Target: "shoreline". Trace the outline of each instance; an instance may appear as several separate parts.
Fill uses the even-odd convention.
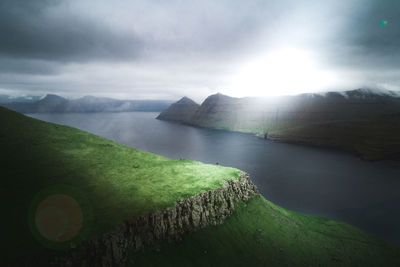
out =
[[[329,149],[339,151],[353,155],[365,161],[373,163],[374,162],[389,162],[395,165],[400,167],[400,158],[394,157],[390,157],[372,158],[365,154],[360,152],[353,148],[336,144],[329,144],[322,142],[317,142],[300,140],[296,140],[289,138],[281,136],[268,135],[266,138],[258,134],[260,133],[238,131],[226,129],[218,129],[218,128],[202,126],[191,123],[175,120],[171,120],[159,118],[155,118],[158,120],[189,126],[201,129],[205,129],[225,132],[245,134],[250,135],[259,139],[289,144],[306,146],[319,148],[324,149]]]

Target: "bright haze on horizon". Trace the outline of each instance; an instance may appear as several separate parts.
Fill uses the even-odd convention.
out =
[[[88,95],[135,99],[177,99],[185,95],[199,101],[211,94],[219,92],[235,97],[282,95],[333,90],[347,90],[363,87],[394,90],[400,90],[400,0],[316,0],[302,1],[274,0],[243,0],[159,1],[154,0],[142,1],[116,0],[112,1],[88,0],[4,0],[0,4],[0,94],[21,95],[59,94],[68,97]]]

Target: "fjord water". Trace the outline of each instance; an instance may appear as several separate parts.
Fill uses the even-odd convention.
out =
[[[352,224],[393,243],[400,247],[400,167],[388,162],[366,162],[350,154],[334,150],[280,143],[260,139],[248,134],[237,133],[197,128],[155,119],[158,113],[142,112],[128,112],[126,113],[86,113],[58,114],[30,114],[29,116],[46,121],[75,127],[113,140],[135,148],[176,159],[184,158],[213,164],[217,162],[224,166],[236,167],[249,173],[265,198],[289,210],[340,220]]]

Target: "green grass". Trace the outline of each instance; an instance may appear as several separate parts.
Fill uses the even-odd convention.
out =
[[[238,205],[234,214],[226,220],[223,225],[205,228],[190,235],[185,236],[181,242],[172,244],[164,242],[147,249],[143,252],[131,253],[129,262],[133,266],[400,266],[400,249],[347,224],[318,217],[309,216],[285,210],[266,200],[260,196],[256,196],[246,204]]]
[[[252,133],[259,137],[263,137],[266,132],[270,139],[278,141],[324,146],[337,148],[355,153],[367,160],[400,159],[400,118],[397,116],[384,116],[360,120],[338,121],[321,121],[312,123],[299,120],[283,120],[277,123],[270,123],[254,120],[236,120],[227,115],[224,117],[219,114],[215,115],[211,115],[206,119],[198,123],[202,126],[209,128],[247,133]]]
[[[129,218],[173,205],[176,201],[206,190],[220,187],[225,180],[239,178],[240,170],[185,160],[173,160],[134,149],[76,129],[40,121],[0,108],[0,144],[1,196],[2,262],[9,264],[16,260],[31,265],[44,266],[48,258],[58,253],[58,249],[69,247],[108,231]],[[234,214],[221,226],[208,227],[184,237],[181,243],[160,242],[142,252],[131,253],[129,260],[139,266],[255,266],[259,265],[320,266],[400,266],[399,249],[362,231],[343,223],[286,211],[259,196],[254,198],[247,204],[239,203]],[[78,201],[84,216],[83,227],[77,236],[71,240],[59,243],[45,240],[39,235],[32,218],[40,201],[52,194],[65,194]]]
[[[94,237],[111,229],[126,220],[135,216],[174,205],[176,201],[196,194],[203,190],[213,189],[221,186],[225,180],[238,178],[241,172],[237,169],[205,164],[187,160],[174,160],[137,150],[77,129],[36,120],[0,107],[0,168],[1,172],[2,218],[1,227],[4,232],[2,236],[3,252],[11,258],[27,254],[31,255],[46,254],[48,250],[40,245],[35,229],[30,228],[37,204],[49,194],[67,194],[79,202],[84,214],[83,227],[79,236],[70,242],[77,242]],[[47,244],[56,247],[64,247],[58,244]]]
[[[360,154],[365,159],[369,160],[392,159],[400,159],[400,119],[396,117],[391,117],[387,116],[368,120],[350,121],[341,121],[323,122],[308,124],[289,125],[271,130],[268,134],[271,139],[299,143],[310,144],[334,147]]]

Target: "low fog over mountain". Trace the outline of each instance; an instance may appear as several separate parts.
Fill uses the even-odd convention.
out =
[[[19,112],[24,113],[70,113],[103,112],[116,112],[139,111],[149,111],[158,112],[163,110],[171,104],[171,101],[155,100],[118,100],[109,98],[89,96],[85,96],[81,98],[70,100],[57,95],[49,94],[42,99],[35,101],[19,101],[4,103],[0,103],[0,105]]]

